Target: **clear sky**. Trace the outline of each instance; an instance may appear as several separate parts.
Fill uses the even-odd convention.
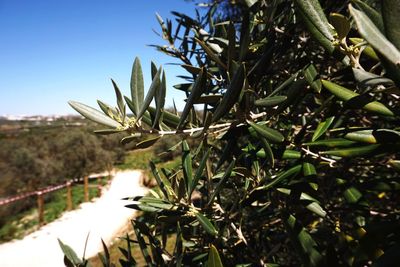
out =
[[[67,100],[76,100],[97,107],[96,98],[115,105],[115,97],[110,78],[115,79],[124,95],[130,95],[129,86],[132,64],[135,57],[140,57],[145,77],[146,89],[150,83],[150,60],[163,65],[167,75],[168,87],[167,105],[172,105],[172,98],[179,100],[178,105],[182,107],[182,95],[171,86],[182,81],[174,77],[183,72],[176,67],[164,64],[174,62],[172,58],[163,55],[147,44],[165,44],[165,42],[151,30],[161,31],[155,16],[156,11],[164,18],[172,18],[170,11],[179,11],[190,15],[194,14],[195,4],[181,0],[21,0],[0,0],[0,115],[62,115],[75,113],[67,104]]]

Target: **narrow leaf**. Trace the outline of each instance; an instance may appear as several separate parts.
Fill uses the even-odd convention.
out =
[[[196,211],[195,214],[195,215],[197,219],[203,227],[206,232],[214,236],[218,234],[218,233],[214,226],[208,218],[202,214]]]
[[[190,184],[189,193],[189,198],[190,198],[192,193],[196,187],[202,175],[206,165],[207,160],[210,154],[211,149],[208,149],[204,154],[197,169],[191,185]]]
[[[160,77],[162,70],[160,66],[150,86],[149,90],[143,103],[137,115],[137,118],[135,119],[139,120],[143,115],[147,109],[151,102],[155,94],[155,91],[159,89],[158,88],[160,85]]]
[[[217,185],[214,190],[208,202],[209,206],[211,204],[216,196],[220,191],[222,188],[222,186],[231,175],[231,174],[236,162],[233,160],[229,165],[225,171],[222,177]]]
[[[389,40],[396,46],[399,51],[400,49],[400,28],[398,24],[398,21],[400,17],[400,4],[398,0],[383,0],[385,1],[381,1],[382,5],[382,14],[384,25],[386,35]]]
[[[132,105],[133,107],[132,112],[137,116],[142,105],[143,105],[144,95],[144,83],[142,69],[141,64],[139,58],[135,58],[134,63],[132,69],[131,79],[130,84],[132,100]]]
[[[328,155],[342,157],[353,157],[362,156],[370,154],[376,150],[381,145],[377,144],[371,144],[373,145],[369,145],[357,147],[348,148],[340,149],[325,151],[320,152],[321,155]]]
[[[318,0],[296,0],[296,2],[301,10],[312,23],[328,40],[332,41],[334,38],[333,36],[334,32],[332,28],[330,28],[329,23]]]
[[[58,240],[59,246],[60,246],[65,256],[70,262],[76,266],[77,266],[83,263],[81,259],[79,258],[78,257],[75,252],[72,248],[65,244],[59,239]]]
[[[135,145],[135,149],[144,149],[152,146],[162,137],[160,136],[156,136],[156,137],[145,140],[140,142]]]
[[[257,106],[264,107],[270,107],[275,106],[281,103],[287,99],[287,97],[285,96],[271,96],[273,97],[269,97],[261,99],[256,100],[254,104]]]
[[[233,78],[232,79],[229,87],[225,93],[220,103],[214,112],[213,118],[213,122],[217,121],[227,113],[234,105],[239,97],[243,87],[245,76],[245,68],[243,63],[236,72]]]
[[[400,51],[384,36],[373,22],[369,19],[365,13],[354,8],[350,4],[349,9],[356,23],[361,36],[367,40],[375,50],[379,51],[384,57],[398,67],[400,66]]]
[[[293,215],[289,215],[289,216],[286,222],[286,226],[288,230],[291,240],[295,246],[297,250],[304,259],[304,263],[308,266],[321,266],[323,260],[323,256],[321,254],[317,249],[317,244],[305,228],[301,226],[301,225]]]
[[[165,73],[163,70],[163,73],[161,81],[161,85],[159,86],[159,90],[156,90],[155,97],[156,108],[156,112],[154,120],[152,127],[155,128],[157,128],[161,117],[162,116],[162,112],[164,108],[165,103],[166,91],[166,80]]]
[[[186,140],[183,140],[182,145],[182,162],[184,177],[185,179],[186,189],[188,193],[192,184],[192,178],[193,180],[192,173],[192,160],[189,146]]]
[[[342,100],[347,101],[354,97],[360,96],[359,95],[359,94],[339,85],[333,83],[329,81],[323,80],[322,79],[322,83],[324,87],[337,97]],[[392,116],[394,115],[392,111],[387,108],[386,106],[379,102],[375,101],[374,101],[367,104],[363,107],[363,109],[381,114],[381,115]]]
[[[317,140],[320,137],[327,131],[334,120],[336,118],[333,116],[331,117],[330,117],[324,121],[319,123],[319,124],[316,129],[313,135],[312,140],[313,142]]]
[[[265,125],[261,124],[257,124],[250,121],[248,121],[249,125],[259,134],[265,138],[269,141],[275,143],[280,143],[284,141],[284,136],[278,131],[270,128]]]
[[[281,182],[288,178],[292,177],[296,175],[301,171],[302,167],[302,165],[296,165],[296,166],[291,168],[288,170],[281,173],[269,183],[261,188],[266,190],[272,187],[277,185]]]
[[[207,267],[223,267],[222,262],[219,255],[218,251],[214,245],[211,245],[210,248],[210,250],[208,254]],[[251,2],[248,0],[247,0],[247,2]]]
[[[126,115],[126,109],[121,92],[117,85],[113,79],[111,79],[115,92],[117,100],[117,105],[119,110],[122,115],[123,120],[124,119]]]
[[[104,114],[97,110],[91,107],[81,103],[73,101],[68,101],[69,105],[86,118],[93,121],[107,126],[116,128],[120,126],[120,124]]]
[[[361,131],[357,131],[348,133],[343,137],[346,138],[346,139],[358,142],[370,143],[373,144],[377,142],[377,141],[373,135],[372,132],[372,130],[363,130]]]
[[[193,107],[193,105],[199,98],[205,90],[206,88],[207,77],[206,70],[202,68],[193,85],[192,90],[186,102],[186,104],[182,112],[178,126],[178,129],[182,129],[184,125],[184,123],[190,111]]]

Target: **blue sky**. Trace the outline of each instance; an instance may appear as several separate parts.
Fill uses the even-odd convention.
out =
[[[0,115],[62,115],[75,113],[67,104],[67,100],[75,100],[97,107],[96,98],[115,105],[115,97],[110,78],[115,80],[125,95],[129,95],[129,83],[132,64],[135,57],[140,57],[145,77],[146,88],[150,83],[150,60],[163,65],[167,75],[168,87],[167,105],[172,105],[172,97],[178,102],[178,106],[182,106],[183,95],[171,86],[182,81],[174,77],[182,72],[179,68],[164,64],[174,62],[172,58],[163,55],[147,45],[152,44],[165,44],[165,42],[151,30],[161,31],[155,16],[156,11],[164,18],[173,18],[169,11],[176,10],[190,15],[194,14],[195,4],[181,0],[120,0],[116,1],[94,0],[0,0]]]

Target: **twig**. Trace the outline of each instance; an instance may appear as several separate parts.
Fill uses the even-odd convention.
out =
[[[306,155],[310,155],[314,158],[323,160],[329,162],[329,166],[332,167],[333,167],[333,166],[336,162],[335,160],[325,157],[324,157],[309,150],[305,148],[302,148],[300,149],[306,153]]]

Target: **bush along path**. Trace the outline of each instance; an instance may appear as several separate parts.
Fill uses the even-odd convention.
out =
[[[63,252],[60,248],[57,239],[73,247],[79,256],[91,257],[95,255],[103,249],[101,239],[108,245],[112,242],[114,238],[119,236],[121,229],[129,223],[135,213],[130,209],[124,207],[125,201],[121,200],[122,198],[146,195],[147,189],[141,186],[142,172],[127,170],[117,172],[110,185],[109,189],[104,192],[102,196],[93,202],[83,203],[79,209],[65,213],[57,220],[44,226],[37,231],[27,236],[21,240],[17,240],[0,245],[0,264],[2,267],[37,266],[61,266],[64,258]]]

